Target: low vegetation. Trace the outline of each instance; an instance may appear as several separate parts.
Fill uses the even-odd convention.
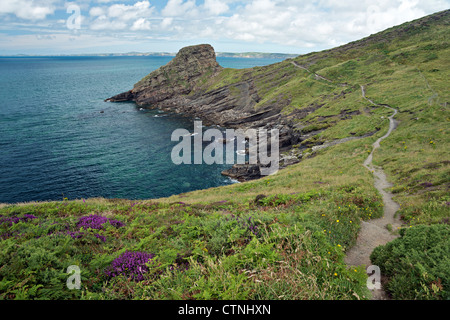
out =
[[[3,207],[1,219],[1,248],[0,291],[2,299],[249,299],[363,299],[371,296],[364,287],[366,277],[364,267],[348,268],[343,262],[345,248],[354,244],[360,222],[381,215],[382,207],[375,194],[362,196],[360,190],[349,187],[333,190],[315,190],[304,193],[263,197],[247,202],[218,201],[206,205],[200,204],[144,202],[133,202],[125,200],[103,200],[67,201]],[[67,286],[67,267],[77,265],[81,271],[81,290],[70,290]]]
[[[446,300],[450,299],[450,277],[450,227],[446,224],[438,224],[434,225],[422,225],[411,228],[401,230],[401,237],[383,246],[377,247],[372,254],[372,260],[374,264],[382,266],[382,272],[391,278],[387,285],[387,289],[391,292],[394,299],[404,299],[408,300],[419,299],[442,299]]]

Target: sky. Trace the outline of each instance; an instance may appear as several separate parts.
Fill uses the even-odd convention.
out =
[[[396,25],[450,8],[450,0],[315,0],[311,1],[297,0],[251,0],[247,1],[225,0],[145,0],[141,1],[109,0],[88,1],[84,0],[67,1],[61,0],[0,0],[0,55],[29,54],[43,55],[62,54],[148,52],[176,52],[184,46],[205,43],[211,44],[217,52],[264,52],[302,54],[331,48],[354,41]]]

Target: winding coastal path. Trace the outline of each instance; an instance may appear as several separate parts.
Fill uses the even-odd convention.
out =
[[[383,245],[399,237],[392,232],[401,226],[401,222],[399,218],[394,216],[400,207],[392,198],[392,193],[385,190],[393,186],[388,181],[386,176],[381,167],[374,166],[372,162],[374,151],[380,147],[380,142],[390,136],[392,132],[398,125],[394,117],[399,111],[385,104],[378,104],[366,97],[365,91],[365,87],[361,85],[362,97],[375,106],[384,107],[393,111],[392,115],[388,117],[389,119],[389,128],[387,133],[373,143],[373,147],[371,152],[362,165],[373,173],[375,179],[374,186],[379,191],[382,196],[384,207],[384,214],[382,218],[361,222],[361,228],[355,245],[346,252],[345,263],[349,266],[355,266],[364,265],[367,267],[371,266],[370,256],[373,250],[378,246]],[[381,289],[372,289],[372,300],[383,300],[387,299],[386,293]],[[294,61],[290,61],[293,65],[315,75],[316,80],[324,80],[328,82],[333,83],[332,81],[321,76],[298,64]],[[333,145],[348,141],[347,139],[341,139],[333,143]]]
[[[384,214],[382,218],[361,222],[361,229],[359,233],[356,245],[348,251],[345,260],[346,264],[354,266],[359,265],[371,266],[370,255],[377,246],[386,244],[398,237],[388,230],[388,224],[391,230],[395,230],[402,225],[399,218],[394,217],[400,207],[396,202],[392,200],[392,193],[385,190],[393,186],[387,180],[386,176],[381,167],[374,166],[372,162],[374,151],[380,147],[380,143],[383,139],[387,138],[396,127],[398,123],[392,118],[397,114],[397,110],[387,105],[381,105],[377,104],[365,97],[365,89],[361,85],[362,94],[364,98],[373,104],[378,106],[382,106],[393,111],[393,113],[389,118],[390,123],[388,132],[382,137],[375,141],[372,151],[363,164],[368,170],[373,172],[375,179],[375,187],[382,195],[384,206]],[[373,300],[382,300],[386,299],[386,295],[382,289],[376,290],[376,289],[372,291]]]
[[[291,61],[291,63],[295,66],[308,72],[314,74],[316,80],[320,79],[332,83],[332,81],[311,71],[310,70],[294,61]]]

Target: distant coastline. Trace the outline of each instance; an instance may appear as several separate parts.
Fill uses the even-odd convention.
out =
[[[272,53],[252,52],[234,53],[226,52],[216,52],[216,56],[218,57],[222,57],[243,58],[249,58],[256,59],[254,58],[273,59],[283,59],[294,58],[299,56],[299,54],[294,54],[276,53]]]
[[[0,57],[83,57],[90,56],[94,57],[137,56],[169,57],[173,56],[174,57],[177,53],[163,52],[130,52],[126,53],[94,53],[72,54],[26,54],[4,55],[0,55]],[[233,52],[216,52],[216,57],[242,58],[259,59],[257,58],[266,59],[283,59],[294,58],[300,54],[273,53],[255,52],[231,53]]]

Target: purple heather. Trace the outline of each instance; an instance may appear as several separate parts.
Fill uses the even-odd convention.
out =
[[[100,230],[98,229],[103,229],[103,224],[107,222],[108,222],[113,226],[117,228],[124,226],[124,224],[120,221],[115,219],[107,218],[103,216],[95,215],[92,215],[88,216],[80,217],[78,223],[77,222],[77,227],[81,228],[82,227],[86,229],[88,228],[95,229]]]
[[[150,270],[147,264],[154,256],[154,254],[143,252],[138,252],[126,251],[119,256],[119,257],[112,261],[111,265],[104,273],[111,278],[122,275],[136,281],[142,281],[144,278],[144,274]]]
[[[0,216],[0,224],[6,223],[8,226],[12,226],[12,224],[15,224],[22,221],[23,222],[27,222],[34,219],[37,219],[37,217],[33,215],[29,214],[25,214],[23,217],[19,217],[15,216],[9,217]]]

